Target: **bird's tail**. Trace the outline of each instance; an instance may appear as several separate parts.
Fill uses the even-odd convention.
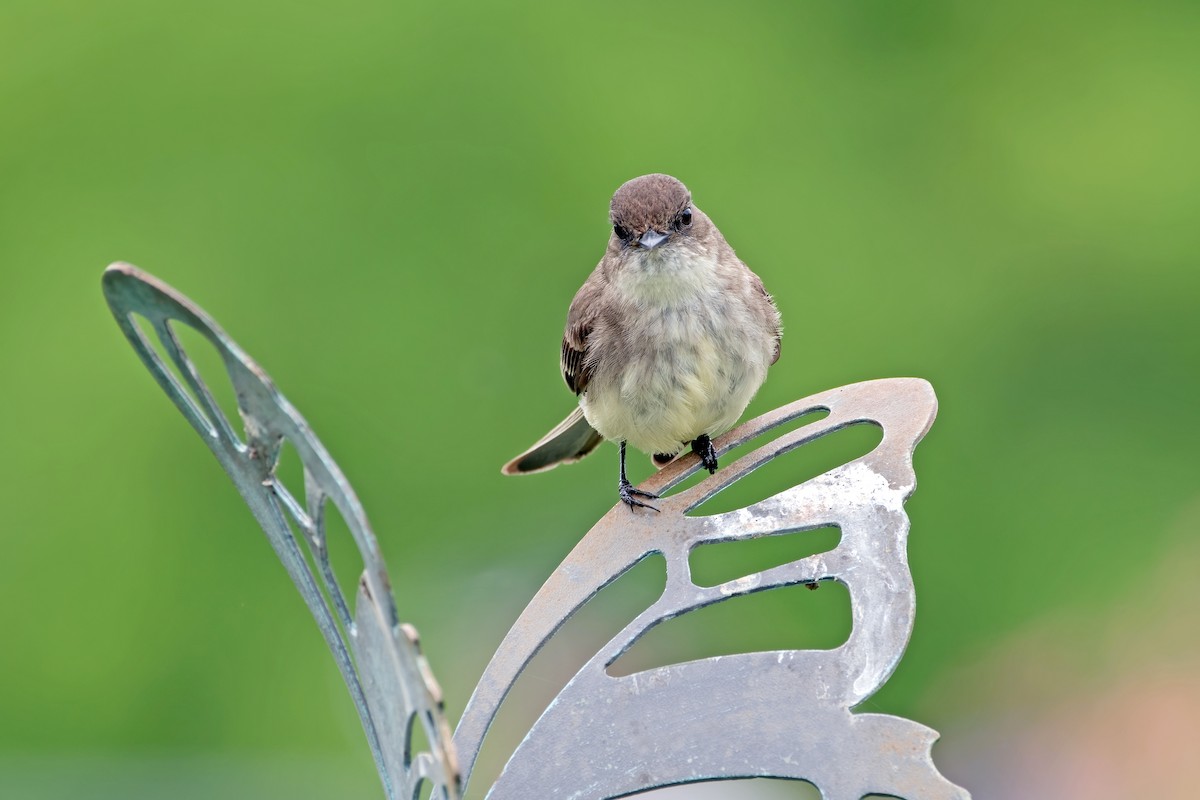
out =
[[[580,408],[576,408],[572,413],[530,448],[503,466],[502,474],[514,475],[544,471],[563,463],[571,463],[580,459],[592,451],[603,441],[603,437],[588,423]]]

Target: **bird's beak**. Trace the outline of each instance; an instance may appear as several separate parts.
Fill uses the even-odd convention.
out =
[[[648,229],[639,239],[639,245],[646,250],[652,250],[667,240],[668,238],[667,234],[661,233],[652,229]]]

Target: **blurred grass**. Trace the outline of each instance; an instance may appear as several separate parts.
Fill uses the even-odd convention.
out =
[[[908,657],[870,706],[948,725],[971,710],[939,698],[938,677],[1009,632],[1058,609],[1109,615],[1167,549],[1171,523],[1196,496],[1197,429],[1187,420],[1200,398],[1200,197],[1199,8],[1189,3],[811,4],[699,2],[657,11],[639,4],[486,6],[461,2],[172,6],[123,0],[101,4],[12,1],[0,7],[0,336],[3,546],[0,562],[0,752],[34,754],[261,753],[370,760],[332,664],[270,551],[218,468],[143,371],[109,319],[97,286],[103,265],[121,258],[152,271],[196,299],[262,364],[317,430],[362,495],[392,569],[402,613],[419,626],[456,718],[494,645],[543,577],[612,501],[615,451],[530,480],[502,480],[497,468],[571,408],[555,364],[566,303],[603,251],[607,197],[624,179],[653,170],[678,175],[776,296],[787,326],[782,356],[751,412],[849,381],[911,373],[933,381],[941,416],[918,454],[910,553],[922,608]],[[781,621],[764,617],[748,642]]]

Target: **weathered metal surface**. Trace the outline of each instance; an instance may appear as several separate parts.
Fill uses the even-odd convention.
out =
[[[909,522],[902,505],[916,487],[911,453],[934,420],[937,402],[929,383],[915,378],[858,383],[801,400],[740,426],[716,442],[720,455],[812,410],[826,409],[829,416],[778,436],[688,489],[655,501],[661,513],[639,513],[617,504],[581,541],[539,591],[507,635],[482,677],[454,736],[468,778],[484,736],[504,698],[528,662],[574,612],[633,565],[654,552],[665,556],[667,576],[663,595],[582,666],[532,728],[487,796],[493,800],[534,797],[599,798],[623,796],[661,786],[725,778],[773,777],[811,780],[828,800],[855,800],[870,792],[920,800],[969,797],[937,772],[928,752],[937,735],[929,728],[897,717],[850,712],[889,678],[904,650],[913,626],[915,597],[905,551]],[[605,670],[651,627],[686,612],[752,592],[829,580],[839,581],[849,588],[853,628],[847,642],[832,651],[785,650],[714,657],[614,678]],[[869,454],[746,508],[711,516],[688,516],[705,500],[780,454],[853,423],[866,421],[883,428],[883,440]],[[834,549],[711,587],[697,586],[689,574],[688,553],[701,544],[754,538],[830,525],[840,528],[841,540]],[[662,495],[699,468],[698,458],[689,455],[652,477],[642,488]]]
[[[460,796],[459,770],[440,690],[420,650],[415,629],[399,622],[385,566],[363,510],[350,484],[298,412],[277,390],[264,371],[196,305],[164,283],[130,265],[114,263],[103,275],[103,291],[117,322],[151,373],[222,464],[254,515],[318,624],[351,694],[389,798],[415,798],[425,782],[432,784],[432,797],[453,800]],[[179,323],[197,330],[219,353],[236,393],[241,422],[236,428],[225,416],[171,327]],[[348,526],[364,563],[352,611],[335,578],[326,541],[325,509],[332,502]],[[304,466],[304,487],[299,498],[275,476],[283,442],[291,443]],[[165,363],[134,319],[142,316],[168,355],[178,374]],[[422,725],[429,751],[410,753],[413,725]]]
[[[631,510],[620,502],[584,537],[542,587],[505,638],[484,673],[452,739],[437,686],[411,627],[400,623],[374,536],[348,482],[295,409],[280,395],[263,371],[196,306],[165,284],[129,265],[116,264],[104,274],[104,290],[117,321],[151,372],[227,470],[311,610],[353,697],[389,798],[415,798],[427,782],[436,798],[458,798],[500,705],[528,663],[571,615],[639,561],[656,552],[664,556],[667,574],[663,594],[585,662],[531,729],[487,794],[488,798],[610,798],[664,786],[730,778],[769,777],[803,779],[815,783],[826,800],[855,800],[871,792],[914,800],[967,800],[969,795],[940,776],[929,755],[937,733],[908,719],[850,711],[880,687],[897,666],[912,629],[916,601],[905,552],[909,524],[903,505],[916,486],[911,454],[935,418],[936,400],[930,385],[919,379],[872,380],[812,396],[750,421],[715,442],[719,455],[820,408],[827,417],[782,433],[692,487],[655,501],[661,513]],[[782,650],[715,657],[614,677],[606,669],[650,628],[689,611],[752,592],[836,580],[850,590],[852,630],[846,642],[833,650]],[[743,509],[709,516],[692,515],[704,501],[775,457],[859,421],[880,425],[884,437],[872,452]],[[835,548],[707,588],[692,581],[687,556],[699,545],[813,530],[831,525],[841,529]],[[171,324],[189,324],[217,348],[235,389],[242,423],[240,432],[225,418],[172,331]],[[332,501],[349,526],[365,565],[352,609],[336,583],[326,546],[325,507]],[[304,466],[304,497],[295,497],[276,475],[281,444],[291,442]],[[663,495],[700,468],[691,454],[656,474],[641,487]],[[183,380],[168,368],[133,319],[144,317]],[[423,725],[429,751],[410,754],[413,725]]]

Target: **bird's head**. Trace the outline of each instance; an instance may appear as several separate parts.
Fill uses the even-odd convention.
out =
[[[613,226],[613,236],[610,246],[620,251],[632,251],[642,254],[671,249],[673,244],[692,235],[696,224],[703,216],[691,206],[691,195],[684,184],[667,174],[650,174],[631,179],[616,190],[610,205],[610,220]]]

